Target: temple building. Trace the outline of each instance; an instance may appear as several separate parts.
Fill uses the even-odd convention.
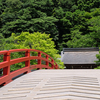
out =
[[[68,69],[93,69],[97,67],[96,63],[94,62],[99,60],[96,58],[96,54],[99,54],[99,48],[63,48],[63,51],[61,53],[61,59],[63,63],[64,61],[65,68]]]

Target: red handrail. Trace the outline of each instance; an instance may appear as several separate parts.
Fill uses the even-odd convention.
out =
[[[23,73],[27,73],[31,72],[31,70],[35,68],[41,69],[43,68],[52,69],[56,68],[54,69],[59,69],[59,68],[56,62],[47,54],[39,50],[31,49],[13,49],[11,50],[10,50],[6,51],[8,50],[2,51],[0,51],[0,55],[2,54],[4,55],[3,60],[4,61],[0,63],[0,69],[3,68],[3,76],[0,77],[0,85],[3,84],[1,85],[5,85],[13,80],[11,79],[17,76]],[[17,63],[22,62],[25,61],[25,67],[12,72],[10,72],[10,66]],[[14,52],[22,52],[24,51],[25,53],[25,57],[18,58],[16,59],[12,59],[11,61],[10,56],[10,54]],[[38,64],[36,65],[30,65],[30,60],[34,60],[32,59],[36,59],[38,60]],[[37,52],[38,54],[38,56],[30,56],[30,52],[32,51]],[[42,60],[46,62],[45,65],[41,64],[41,62]],[[45,58],[42,57],[41,54],[44,54],[45,56]],[[50,62],[51,66],[49,66],[49,64]],[[51,60],[51,61],[49,60],[50,58]]]

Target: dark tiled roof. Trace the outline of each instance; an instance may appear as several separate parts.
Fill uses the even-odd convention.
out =
[[[90,51],[85,49],[80,51],[78,48],[75,52],[73,48],[73,51],[67,51],[62,54],[62,62],[64,62],[64,64],[95,64],[95,62],[94,61],[97,61],[98,59],[96,58],[96,54],[99,54],[99,51],[98,50],[92,50],[92,51],[91,50]],[[79,50],[78,52],[77,50]],[[67,49],[66,49],[67,50]],[[68,50],[69,50],[69,49]],[[84,51],[85,50],[85,51]],[[76,51],[77,51],[77,52]]]
[[[82,52],[83,50],[83,52],[92,51],[99,51],[99,48],[97,47],[93,47],[89,48],[63,48],[63,52],[80,52],[78,51]]]

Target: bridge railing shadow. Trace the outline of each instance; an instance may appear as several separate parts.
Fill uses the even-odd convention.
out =
[[[50,69],[59,69],[59,68],[56,62],[47,54],[39,50],[31,49],[14,49],[10,50],[0,51],[0,55],[3,55],[3,60],[4,61],[0,62],[0,69],[4,70],[3,71],[2,76],[0,76],[0,85],[4,85],[3,86],[12,81],[13,78],[21,74],[25,74],[31,72],[31,70],[36,69],[43,69],[41,68]],[[14,71],[10,72],[10,68],[12,64],[13,65],[17,63],[21,63],[19,62],[25,62],[25,67],[22,68]],[[25,52],[25,56],[20,58],[12,59],[11,58],[11,53],[18,52],[23,52],[23,51]],[[30,60],[32,63],[32,60],[36,60],[37,62],[37,64],[33,65],[30,64]],[[30,52],[35,52],[38,54],[34,56],[33,55],[32,56]]]

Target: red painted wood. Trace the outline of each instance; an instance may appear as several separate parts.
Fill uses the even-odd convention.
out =
[[[52,68],[54,69],[54,60],[53,59],[51,60],[52,64]]]
[[[38,63],[39,67],[40,65],[39,69],[42,69],[41,64],[41,58],[40,60],[41,56],[41,52],[38,52],[38,58],[39,56]]]
[[[5,62],[0,63],[0,69],[6,67],[4,66],[8,65],[8,61],[3,61]]]
[[[23,73],[28,73],[28,72],[30,68],[26,67],[22,68],[18,70],[11,72],[10,76],[11,75],[10,77],[13,78],[13,76],[15,76],[19,75]]]
[[[25,67],[28,67],[28,69],[27,73],[31,72],[30,68],[29,70],[30,66],[30,50],[27,50],[25,54],[25,57],[28,57],[28,59],[29,60],[25,61]]]
[[[22,57],[20,58],[15,59],[11,60],[10,61],[10,65],[16,64],[16,61],[18,63],[23,62],[29,60],[29,58],[27,57]]]
[[[5,76],[0,77],[0,84],[3,84],[4,82],[4,85],[9,78],[8,75],[3,75]]]
[[[30,68],[31,70],[37,68],[39,68],[40,66],[40,65],[31,65]],[[54,68],[49,67],[51,66],[41,65],[41,69],[42,68],[52,69]]]
[[[3,61],[8,61],[8,63],[3,69],[3,75],[8,75],[9,77],[10,71],[10,55],[9,50],[5,55],[4,53]]]
[[[0,69],[3,68],[3,76],[0,77],[0,86],[1,84],[5,85],[13,80],[11,79],[14,78],[14,77],[19,75],[23,73],[27,73],[31,72],[31,70],[36,68],[39,69],[45,68],[48,69],[52,69],[56,68],[54,69],[59,69],[58,65],[57,64],[50,56],[43,52],[39,50],[31,49],[12,49],[14,50],[5,51],[7,50],[3,51],[0,51],[0,55],[2,54],[4,55],[3,62],[0,63]],[[25,67],[12,72],[10,72],[10,65],[16,64],[17,63],[24,62],[25,60]],[[22,52],[24,51],[25,53],[25,57],[23,57],[15,59],[10,60],[10,54],[14,52]],[[38,63],[37,65],[30,65],[30,60],[34,60],[32,59],[37,59]],[[31,51],[39,53],[38,54],[38,56],[30,56],[30,53]],[[41,64],[41,62],[42,60],[46,62],[45,65]],[[45,58],[42,57],[41,54],[44,54],[45,56]],[[50,62],[51,66],[50,68],[49,64]],[[49,60],[50,59],[52,60]]]
[[[46,61],[47,59],[46,63],[46,66],[50,66],[49,65],[50,60],[48,63],[49,56],[48,58],[48,55],[46,55]]]

